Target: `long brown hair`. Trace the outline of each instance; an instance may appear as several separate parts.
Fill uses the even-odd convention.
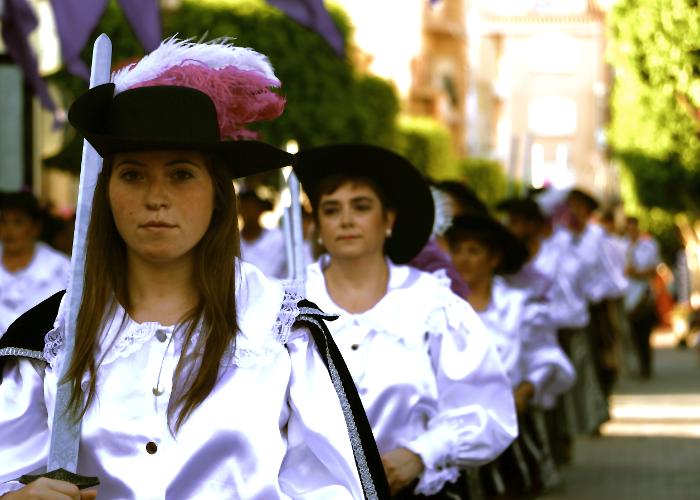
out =
[[[183,348],[174,375],[173,391],[168,406],[168,424],[175,433],[189,416],[208,396],[217,382],[221,360],[229,347],[235,347],[235,336],[238,330],[235,296],[235,257],[239,252],[239,240],[235,193],[230,174],[219,158],[212,156],[207,158],[207,167],[212,177],[215,198],[213,215],[208,229],[195,248],[194,276],[199,298],[198,304],[190,311],[185,312],[180,323],[184,328]],[[65,379],[72,387],[70,407],[81,418],[95,397],[97,372],[96,352],[106,320],[115,313],[117,304],[121,304],[127,312],[132,308],[128,292],[126,246],[116,228],[108,196],[108,187],[114,164],[108,157],[105,161],[96,186],[87,238],[84,290],[77,319],[75,348]],[[80,385],[85,372],[89,373],[89,385],[85,392]],[[198,336],[193,335],[201,323],[201,329]]]

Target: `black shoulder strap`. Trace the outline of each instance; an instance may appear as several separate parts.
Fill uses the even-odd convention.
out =
[[[30,309],[17,318],[9,327],[0,339],[0,383],[2,379],[2,371],[4,360],[10,357],[28,357],[43,360],[44,339],[46,334],[52,329],[57,316],[60,303],[65,291],[60,291]]]
[[[365,497],[369,500],[382,500],[390,498],[390,491],[378,449],[362,403],[350,373],[333,338],[323,320],[333,320],[338,317],[324,313],[314,304],[307,300],[302,300],[298,303],[299,313],[296,324],[302,324],[308,327],[324,362],[334,385],[344,413],[353,450]]]

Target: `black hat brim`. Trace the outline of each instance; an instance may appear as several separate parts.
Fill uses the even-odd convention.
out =
[[[409,262],[424,247],[431,235],[435,214],[434,204],[429,186],[421,174],[408,160],[393,152],[380,147],[363,144],[336,144],[299,151],[296,156],[294,169],[302,185],[311,198],[316,198],[319,184],[323,179],[336,174],[344,174],[365,176],[377,183],[389,198],[396,215],[391,237],[386,241],[385,251],[392,261],[400,264]]]
[[[521,216],[528,220],[538,222],[544,221],[545,219],[539,207],[534,200],[527,198],[509,198],[504,200],[503,200],[496,205],[496,209],[512,215]]]
[[[456,217],[447,233],[447,239],[451,240],[460,234],[475,235],[482,235],[490,242],[496,246],[496,250],[501,253],[501,261],[494,273],[503,274],[507,275],[517,273],[529,259],[529,253],[526,245],[513,234],[508,228],[492,217],[479,214]]]
[[[215,154],[221,157],[230,170],[233,178],[242,177],[290,165],[293,159],[292,155],[269,144],[252,140],[224,140],[200,141],[179,137],[171,139],[155,140],[104,133],[104,126],[114,98],[114,84],[105,84],[93,88],[81,95],[72,105],[68,114],[69,121],[103,158],[117,153],[147,151],[192,150]],[[173,87],[163,87],[161,92],[181,92],[183,88]],[[179,118],[186,121],[187,115]],[[193,89],[187,89],[192,92],[199,92]]]

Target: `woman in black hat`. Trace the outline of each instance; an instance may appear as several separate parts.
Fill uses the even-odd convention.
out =
[[[18,316],[35,305],[67,286],[69,275],[70,261],[66,256],[45,243],[38,240],[42,227],[42,213],[37,199],[29,192],[0,193],[0,337]]]
[[[308,268],[306,295],[323,309],[340,317],[328,325],[349,367],[369,418],[392,491],[400,498],[440,495],[447,483],[457,481],[460,468],[492,461],[512,440],[516,433],[513,403],[503,369],[483,327],[467,303],[451,292],[449,283],[405,265],[420,251],[429,237],[433,223],[433,202],[429,188],[419,172],[405,158],[377,146],[346,144],[303,150],[297,155],[295,170],[310,199],[316,224],[327,253]]]
[[[99,494],[106,498],[385,498],[386,484],[368,425],[333,342],[323,337],[323,313],[237,259],[238,233],[232,178],[290,164],[290,155],[260,141],[221,141],[242,112],[240,106],[221,107],[216,95],[192,87],[196,83],[243,92],[249,118],[264,116],[253,111],[271,103],[282,111],[269,89],[276,81],[263,55],[224,44],[199,45],[169,40],[147,58],[180,59],[151,85],[133,84],[139,65],[114,78],[117,89],[132,81],[114,97],[115,84],[96,87],[79,98],[69,112],[69,119],[105,160],[96,188],[87,238],[84,293],[77,320],[75,348],[64,380],[72,386],[70,406],[82,419],[77,472],[100,478]],[[15,322],[0,345],[5,362],[0,389],[0,494],[16,488],[7,498],[91,498],[66,482],[42,478],[22,488],[15,479],[45,466],[59,370],[67,358],[64,346],[65,306],[58,294]],[[53,330],[32,345],[11,344],[17,331],[46,329],[56,318]],[[236,137],[247,135],[239,122]],[[324,344],[320,353],[311,337]],[[218,64],[204,71],[211,58]]]
[[[488,215],[473,215],[455,218],[446,235],[453,261],[470,289],[470,294],[466,297],[486,326],[496,346],[511,383],[519,417],[523,417],[530,407],[545,408],[553,407],[557,397],[572,386],[575,376],[573,367],[558,344],[554,327],[550,325],[544,304],[539,302],[524,290],[512,287],[502,276],[518,272],[528,258],[527,248],[503,225]],[[515,486],[510,480],[507,485],[509,494],[522,493],[523,485],[529,481],[530,477],[520,477]]]

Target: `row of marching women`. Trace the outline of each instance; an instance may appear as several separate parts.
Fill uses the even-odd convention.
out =
[[[94,164],[88,154],[82,169],[94,169],[96,181],[89,192],[87,218],[78,217],[68,293],[57,292],[19,316],[0,338],[0,491],[2,498],[297,498],[466,498],[532,495],[557,483],[557,466],[571,454],[571,439],[579,432],[594,432],[607,416],[606,397],[615,379],[615,333],[621,314],[623,278],[609,270],[620,254],[602,252],[602,232],[586,223],[594,201],[580,191],[539,193],[534,199],[505,201],[506,227],[488,212],[475,194],[455,182],[430,186],[409,160],[380,147],[346,143],[303,149],[293,155],[251,137],[249,125],[281,115],[285,100],[273,91],[280,84],[265,56],[226,43],[198,44],[169,39],[159,49],[78,97],[67,116],[100,157]],[[291,165],[307,195],[317,240],[305,246],[308,263],[304,284],[274,280],[284,272],[285,237],[258,224],[265,205],[254,195],[244,193],[238,205],[245,225],[240,232],[233,180]],[[311,246],[324,249],[314,260],[309,255]]]
[[[390,265],[388,278],[376,268],[362,266],[356,239],[363,239],[361,218],[353,218],[350,201],[370,198],[363,190],[388,201],[399,194],[412,201],[412,234],[418,234],[427,209],[414,201],[421,198],[410,191],[409,173],[381,173],[382,168],[390,172],[396,155],[358,146],[342,146],[305,153],[320,159],[330,178],[327,206],[319,201],[316,184],[303,175],[323,251],[316,263],[310,265],[306,294],[323,308],[341,316],[332,327],[351,369],[377,438],[392,419],[414,418],[388,405],[389,397],[378,389],[388,381],[366,377],[376,370],[408,385],[412,378],[390,360],[399,358],[388,345],[374,351],[372,337],[393,329],[408,332],[423,323],[410,293],[404,292],[405,303],[389,299],[397,282],[392,275],[397,263],[410,260],[406,278],[424,306],[433,302],[427,298],[450,302],[457,296],[469,304],[484,326],[509,380],[518,421],[518,437],[497,459],[478,468],[479,460],[461,462],[461,477],[445,484],[443,490],[468,498],[531,496],[560,484],[559,466],[571,462],[575,435],[596,433],[608,417],[607,399],[617,376],[621,340],[630,334],[622,295],[629,292],[626,274],[630,273],[621,241],[590,220],[597,202],[582,190],[536,192],[528,198],[503,200],[494,218],[475,193],[457,182],[442,182],[432,188],[436,215],[432,234],[418,253],[404,242],[400,245],[407,255],[398,257],[393,229],[398,208],[391,208],[386,235],[375,248],[385,248],[383,257]],[[346,221],[335,230],[348,236],[326,237],[328,217],[332,214],[342,224],[342,204],[333,198],[347,200]],[[446,295],[417,285],[428,280],[427,271],[454,292]],[[380,402],[366,394],[377,391],[387,398]],[[343,189],[343,180],[353,179],[356,187]],[[316,180],[325,177],[318,166],[312,175]],[[380,452],[392,447],[379,440]],[[381,407],[383,422],[373,420]],[[390,178],[402,178],[407,185],[401,186]],[[411,338],[402,332],[403,343]]]

